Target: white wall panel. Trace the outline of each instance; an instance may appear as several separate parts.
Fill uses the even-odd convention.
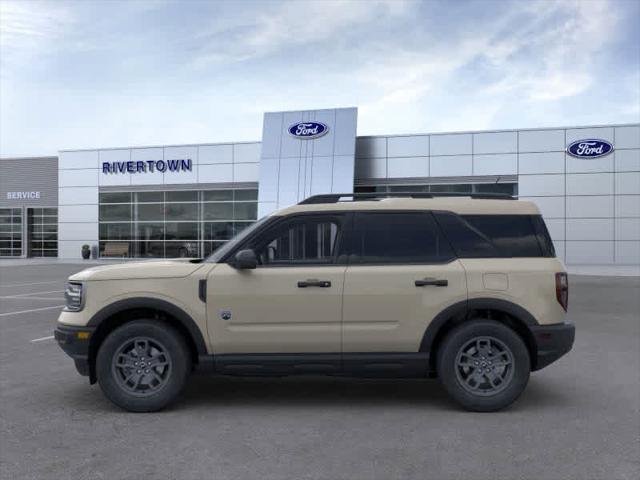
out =
[[[640,171],[640,149],[632,149],[630,150],[618,150],[614,152],[615,160],[615,171]]]
[[[259,179],[259,163],[243,163],[241,164],[233,164],[233,182],[257,182]]]
[[[556,254],[556,255],[561,261],[565,262],[566,256],[565,252],[566,250],[565,243],[567,242],[563,241],[554,240],[553,243]]]
[[[454,156],[434,156],[430,157],[430,176],[467,176],[472,175],[472,155],[456,155]]]
[[[552,152],[550,151],[562,152],[566,149],[565,140],[565,134],[564,130],[528,130],[519,132],[519,152]]]
[[[429,157],[396,157],[394,158],[389,158],[387,162],[388,168],[388,178],[394,178],[419,177],[429,177]]]
[[[200,183],[212,183],[233,182],[233,164],[206,164],[204,165],[198,165],[198,177]]]
[[[519,153],[519,174],[525,174],[554,173],[565,173],[565,156],[564,152],[545,152],[541,153]]]
[[[334,126],[331,134],[324,135],[310,142],[306,141],[304,142],[310,147],[307,154],[320,157],[329,157],[333,155],[335,134],[340,133],[340,130]],[[310,119],[312,121],[320,122],[330,126],[335,124],[335,110],[317,110],[319,111],[311,112]]]
[[[518,160],[516,154],[477,155],[474,154],[473,159],[473,175],[508,175],[517,174],[517,164]]]
[[[335,112],[334,145],[333,155],[343,157],[343,161],[347,158],[353,158],[356,143],[355,136],[357,129],[357,112],[347,109],[336,109]]]
[[[603,157],[593,159],[577,158],[570,155],[566,155],[566,163],[567,173],[576,173],[599,172],[614,172],[614,154],[610,154]]]
[[[98,185],[98,169],[75,169],[71,170],[59,170],[58,179],[58,183],[59,187],[66,187],[79,186],[94,185]]]
[[[387,156],[387,141],[386,137],[356,137],[356,158],[382,158]]]
[[[550,235],[553,241],[561,241],[565,240],[565,220],[562,218],[544,218],[544,220]]]
[[[554,175],[520,175],[518,181],[518,187],[519,195],[524,196],[563,196],[565,193],[565,182],[564,175]]]
[[[633,148],[640,149],[640,126],[625,126],[621,127],[615,127],[615,149],[624,149]]]
[[[578,265],[583,264],[609,264],[613,263],[613,242],[609,241],[566,241],[566,247],[565,262],[568,264]]]
[[[388,137],[387,141],[388,157],[423,157],[429,155],[429,136],[425,135],[418,135],[414,136],[410,136]]]
[[[640,241],[640,218],[615,218],[615,240],[636,240]]]
[[[613,194],[613,174],[609,173],[587,173],[583,174],[566,174],[567,191],[567,195],[609,195]]]
[[[283,122],[282,124],[280,154],[281,158],[290,157],[299,157],[304,154],[302,150],[305,147],[308,140],[301,140],[289,134],[288,131],[289,127],[294,124],[305,121],[309,121],[309,118],[305,118],[303,114],[308,112],[283,112]],[[265,133],[263,132],[263,137]]]
[[[574,219],[566,218],[566,240],[613,240],[613,219]]]
[[[164,183],[164,173],[154,170],[153,172],[149,171],[130,175],[131,185],[160,185]],[[131,160],[137,162],[137,161],[162,160],[164,159],[164,149],[161,147],[152,147],[148,148],[137,148],[131,149]],[[192,165],[192,169],[197,169],[195,162]],[[101,177],[107,177],[108,175],[101,175]]]
[[[164,173],[164,184],[193,184],[198,182],[198,174],[196,166],[198,163],[198,150],[196,146],[173,146],[164,148],[164,158],[165,162],[173,160],[186,160],[190,159],[192,162],[192,167],[191,171],[180,170],[178,171],[170,171],[168,168]],[[146,175],[146,173],[135,173],[131,176]]]
[[[60,223],[58,235],[59,240],[73,240],[94,239],[98,238],[98,222],[88,222],[84,223],[80,222],[74,223]]]
[[[615,213],[616,217],[640,217],[640,195],[615,195]]]
[[[204,145],[198,147],[197,157],[199,165],[200,164],[229,163],[233,163],[233,145],[229,144],[221,144],[219,145]]]
[[[302,162],[296,157],[280,158],[279,183],[278,205],[291,205],[296,204],[299,200],[301,194],[304,198],[303,192],[305,183],[301,180],[305,177],[305,165],[304,158]],[[310,170],[311,168],[311,158],[307,163]]]
[[[267,203],[270,202],[277,202],[278,190],[279,164],[281,159],[275,157],[261,158],[261,165],[259,171],[259,189],[260,201]]]
[[[260,163],[261,147],[261,143],[247,143],[245,144],[233,144],[233,159],[234,163]]]
[[[257,218],[259,219],[271,213],[276,210],[277,210],[277,203],[275,202],[259,202],[258,205],[258,213]]]
[[[455,155],[472,154],[472,144],[473,134],[446,134],[444,135],[430,135],[430,155],[434,156],[447,155]]]
[[[98,154],[98,150],[88,150],[84,151],[59,152],[58,163],[58,169],[93,168],[100,168],[100,164]]]
[[[280,153],[282,131],[287,129],[286,128],[283,122],[283,112],[269,112],[264,114],[263,129],[263,138],[261,146],[261,158],[280,158]]]
[[[545,197],[529,197],[519,196],[519,199],[524,200],[531,201],[536,204],[544,218],[563,218],[565,215],[565,196]]]
[[[514,132],[504,132],[478,133],[473,135],[473,154],[479,154],[502,153],[516,153],[518,141],[517,132],[513,131]]]
[[[59,188],[59,205],[67,205],[90,204],[98,204],[98,186],[93,187],[67,187]]]
[[[102,163],[107,162],[126,162],[131,161],[131,149],[112,149],[110,150],[99,150],[99,159],[100,163],[99,170],[98,184],[102,186],[127,186],[131,184],[131,174],[127,173],[103,173]]]
[[[609,218],[614,216],[614,196],[567,196],[567,217],[580,218],[596,218],[594,217]]]
[[[329,156],[322,156],[324,157],[315,156],[310,164],[311,170],[310,195],[325,193],[331,193],[332,177],[333,157]]]
[[[58,218],[59,223],[78,222],[98,222],[99,209],[97,204],[92,204],[90,205],[60,205],[58,211]]]
[[[621,194],[636,195],[640,194],[640,172],[626,172],[622,173],[615,173],[615,194]]]
[[[386,158],[360,158],[355,160],[355,177],[358,179],[387,178],[387,162]]]
[[[615,241],[615,264],[632,265],[640,265],[640,241]],[[640,275],[640,268],[637,273]]]
[[[590,139],[601,139],[613,143],[614,128],[610,127],[598,127],[594,128],[587,128],[567,129],[566,134],[566,143],[568,145],[577,140]]]
[[[353,183],[352,179],[354,174],[354,167],[351,154],[346,156],[334,156],[333,161],[333,165],[332,192],[338,193],[345,192],[353,192]]]
[[[58,257],[64,259],[82,259],[81,249],[84,244],[87,244],[91,246],[98,245],[98,241],[96,236],[96,238],[90,238],[79,240],[58,240]]]

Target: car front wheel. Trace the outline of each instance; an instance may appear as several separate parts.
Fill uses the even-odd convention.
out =
[[[99,349],[96,361],[96,372],[99,385],[108,399],[123,409],[135,412],[148,412],[160,410],[173,401],[184,387],[190,371],[190,355],[184,339],[173,327],[160,321],[144,320],[134,320],[116,329],[107,336]]]
[[[526,345],[517,333],[506,325],[490,320],[479,319],[467,322],[453,329],[446,337],[438,352],[437,369],[440,381],[451,397],[465,409],[473,411],[494,411],[507,407],[517,399],[527,385],[530,372],[530,359]]]

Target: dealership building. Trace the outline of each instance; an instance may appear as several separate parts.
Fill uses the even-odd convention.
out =
[[[569,265],[640,265],[640,124],[399,135],[357,136],[357,108],[265,113],[261,142],[252,142],[65,150],[52,157],[0,159],[0,257],[39,257],[80,258],[83,244],[92,247],[102,257],[200,257],[208,254],[258,218],[315,194],[363,192],[415,192],[504,193],[535,202],[543,214],[559,256]]]

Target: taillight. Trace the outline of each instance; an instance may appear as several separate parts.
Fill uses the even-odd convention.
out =
[[[555,273],[556,287],[556,296],[558,301],[566,312],[568,308],[568,297],[569,293],[568,276],[566,272]]]

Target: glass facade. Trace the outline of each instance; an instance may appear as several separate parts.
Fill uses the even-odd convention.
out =
[[[100,192],[99,219],[100,256],[152,257],[169,258],[206,256],[255,221],[257,217],[257,189],[222,189],[210,190],[123,192]]]
[[[386,185],[382,184],[369,186],[365,185],[355,186],[354,193],[369,193],[382,192],[386,193],[419,192],[431,192],[435,193],[442,192],[467,193],[493,193],[513,195],[517,197],[518,193],[518,184],[514,182],[512,183],[461,183],[457,184],[453,183],[443,184],[417,184],[399,185],[395,184],[391,185]]]
[[[22,244],[23,216],[21,208],[0,208],[0,257],[19,257],[22,253]]]
[[[28,208],[27,212],[27,229],[29,240],[28,257],[57,257],[58,253],[58,208]]]

